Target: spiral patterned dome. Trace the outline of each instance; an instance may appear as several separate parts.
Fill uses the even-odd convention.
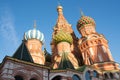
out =
[[[53,40],[57,43],[64,41],[69,43],[72,44],[73,40],[71,35],[69,34],[71,33],[62,32],[64,31],[59,31],[53,38]]]
[[[27,30],[29,31],[25,32],[24,38],[25,40],[36,39],[42,42],[42,44],[44,44],[44,40],[45,42],[44,37],[43,33],[42,33],[38,30],[35,28],[31,29],[33,30]]]
[[[77,23],[77,27],[78,29],[87,24],[93,24],[91,25],[95,26],[95,22],[94,19],[88,16],[82,16],[81,18]]]

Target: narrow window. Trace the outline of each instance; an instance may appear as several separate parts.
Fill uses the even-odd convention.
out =
[[[98,78],[98,72],[94,70],[93,73],[94,77],[97,78]]]
[[[111,80],[112,79],[114,79],[114,77],[112,73],[110,73]]]
[[[88,70],[85,74],[85,79],[87,80],[91,80],[90,76],[90,72]]]
[[[108,75],[105,73],[104,75],[105,79],[108,79]]]

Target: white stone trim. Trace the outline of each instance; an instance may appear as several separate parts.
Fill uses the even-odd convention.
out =
[[[90,53],[93,57],[94,53],[94,52],[92,48],[89,48]]]

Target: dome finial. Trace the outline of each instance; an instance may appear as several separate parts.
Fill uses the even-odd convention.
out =
[[[36,20],[34,20],[34,28],[36,28]]]
[[[35,28],[28,30],[29,31],[25,32],[24,37],[25,40],[29,40],[34,39],[39,40],[43,45],[45,41],[44,36],[44,34],[38,30],[36,28],[36,20],[34,20],[34,24],[33,27]]]
[[[80,11],[81,16],[84,16],[84,14],[81,8]]]
[[[60,4],[60,0],[58,0],[58,7],[57,8],[58,14],[63,14],[62,9],[63,9],[61,5]]]

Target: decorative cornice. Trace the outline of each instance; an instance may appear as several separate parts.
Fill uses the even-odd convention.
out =
[[[1,66],[8,60],[14,61],[14,64],[16,62],[28,65],[38,67],[46,69],[50,69],[50,67],[49,67],[35,63],[28,62],[21,60],[16,59],[8,56],[6,56],[3,61],[1,65],[0,66]]]

